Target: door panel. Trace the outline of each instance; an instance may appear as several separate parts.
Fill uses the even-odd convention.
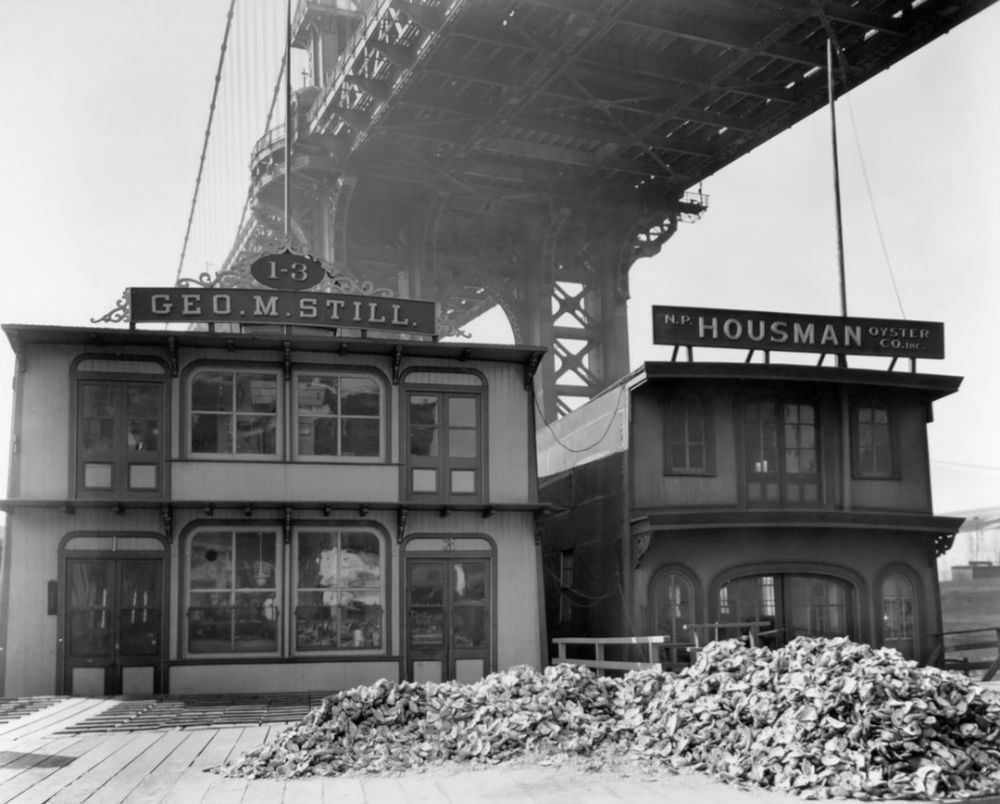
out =
[[[409,678],[416,680],[459,679],[465,681],[481,678],[489,670],[492,647],[492,622],[490,606],[490,559],[435,558],[408,559],[406,575],[407,632],[406,639]]]
[[[163,589],[163,563],[161,558],[82,558],[66,557],[65,640],[64,659],[64,688],[72,695],[152,694],[160,691],[160,671],[163,658],[162,621]]]
[[[109,663],[113,653],[113,624],[111,614],[114,604],[114,564],[101,559],[73,559],[68,561],[67,629],[67,655],[84,664],[96,665]]]

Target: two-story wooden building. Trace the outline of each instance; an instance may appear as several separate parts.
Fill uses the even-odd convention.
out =
[[[771,644],[781,644],[798,635],[846,635],[860,641],[895,647],[911,658],[928,659],[941,629],[936,556],[948,548],[962,520],[932,515],[927,429],[934,400],[958,390],[959,377],[827,366],[673,362],[647,363],[579,409],[539,431],[540,498],[559,510],[545,521],[543,540],[549,637],[666,635],[679,647],[667,656],[682,662],[697,630],[702,641],[717,634],[709,624],[762,623]],[[738,629],[722,628],[718,636],[737,636]]]
[[[540,663],[544,642],[537,514],[532,378],[543,349],[440,342],[403,337],[337,337],[337,330],[214,332],[6,325],[4,329],[17,357],[10,480],[0,633],[2,694],[139,694],[338,689],[379,679],[476,679],[496,668]]]

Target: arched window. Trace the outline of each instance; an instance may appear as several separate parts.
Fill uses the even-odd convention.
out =
[[[691,642],[691,635],[686,627],[694,621],[695,609],[694,584],[688,576],[668,569],[659,571],[652,580],[650,589],[651,633],[670,637],[671,644],[665,647],[665,661],[668,665],[683,663],[687,658],[687,651],[683,646]]]
[[[795,573],[737,576],[718,589],[718,621],[725,623],[759,623],[759,628],[768,634],[763,644],[783,644],[798,636],[847,636],[853,638],[857,636],[855,622],[856,594],[853,584],[839,578],[818,574]],[[726,636],[735,635],[730,630]]]
[[[682,393],[668,399],[665,405],[664,434],[664,474],[709,474],[714,470],[711,437],[711,421],[704,402],[696,394]]]
[[[899,571],[886,574],[881,584],[882,630],[882,642],[884,646],[898,649],[906,658],[915,658],[915,619],[914,615],[915,601],[914,584],[908,576]]]

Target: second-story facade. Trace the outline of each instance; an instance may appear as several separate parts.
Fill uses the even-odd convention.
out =
[[[475,679],[499,667],[539,663],[543,639],[535,522],[537,516],[532,380],[542,349],[310,334],[181,332],[5,325],[17,357],[8,516],[2,664],[4,694],[126,694],[332,690],[380,679]]]
[[[566,418],[540,431],[540,497],[559,510],[546,521],[544,539],[549,636],[667,635],[674,646],[666,660],[682,664],[693,640],[739,635],[739,623],[758,623],[769,644],[782,644],[798,635],[848,636],[856,640],[896,647],[909,658],[928,659],[942,630],[935,557],[948,547],[962,520],[932,514],[927,433],[934,400],[958,390],[960,378],[905,372],[794,365],[671,362],[648,363]]]

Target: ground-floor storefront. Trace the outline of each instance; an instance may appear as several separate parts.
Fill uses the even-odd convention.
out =
[[[951,522],[934,524],[929,517],[913,531],[901,520],[892,525],[836,527],[787,522],[758,527],[697,527],[669,526],[656,516],[635,521],[633,588],[635,618],[648,633],[669,635],[678,646],[715,636],[732,637],[760,631],[759,642],[773,647],[782,645],[799,636],[848,637],[854,640],[897,649],[906,657],[925,661],[933,653],[942,630],[936,560],[940,535],[930,531],[937,527],[943,532]],[[685,651],[679,650],[668,658],[683,663]]]
[[[138,509],[110,514],[100,509],[22,508],[11,515],[3,694],[140,695],[334,690],[385,679],[473,681],[498,668],[541,662],[544,637],[534,512],[525,510],[318,510],[248,507],[237,515],[221,506],[213,509]]]

